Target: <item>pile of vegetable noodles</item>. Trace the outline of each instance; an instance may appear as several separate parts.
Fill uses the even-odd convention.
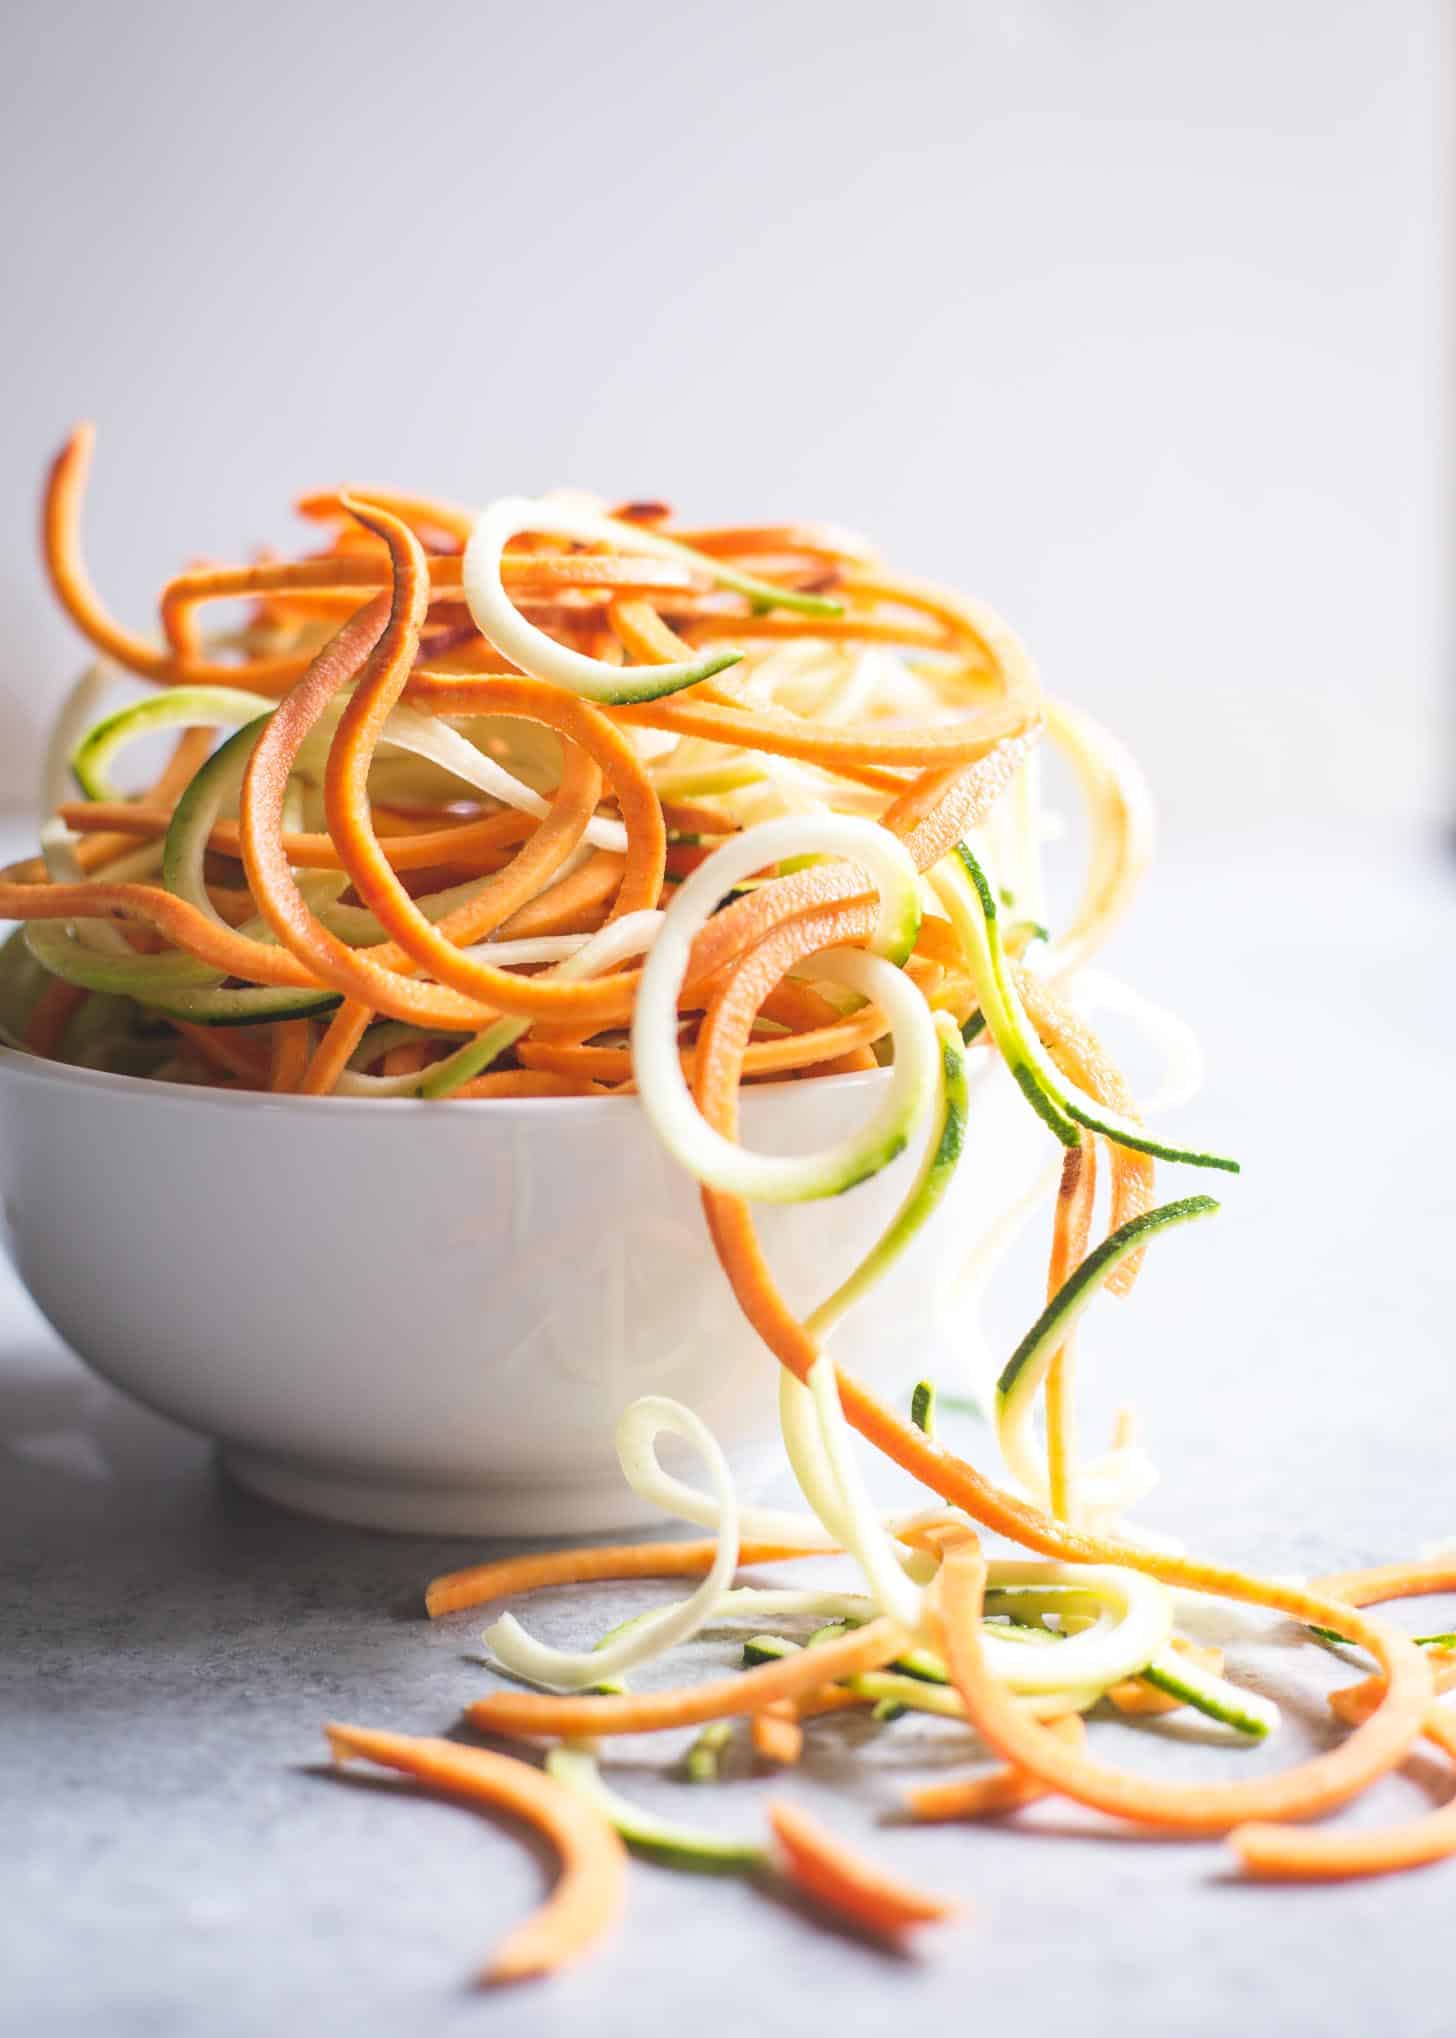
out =
[[[691,1868],[779,1873],[870,1931],[898,1935],[949,1906],[893,1879],[787,1801],[770,1808],[771,1839],[662,1821],[624,1799],[598,1765],[615,1735],[694,1726],[686,1777],[720,1777],[740,1718],[760,1764],[792,1765],[818,1716],[856,1707],[884,1729],[915,1710],[963,1723],[978,1768],[909,1793],[914,1819],[971,1819],[1052,1793],[1167,1834],[1228,1834],[1249,1873],[1290,1879],[1371,1873],[1456,1852],[1456,1804],[1389,1830],[1293,1829],[1347,1802],[1429,1740],[1456,1760],[1456,1720],[1434,1700],[1456,1680],[1456,1637],[1409,1638],[1360,1611],[1372,1601],[1456,1587],[1451,1557],[1300,1586],[1242,1575],[1137,1540],[1117,1525],[1144,1488],[1141,1455],[1125,1433],[1099,1462],[1076,1461],[1070,1371],[1078,1319],[1102,1290],[1127,1293],[1149,1243],[1217,1208],[1205,1194],[1154,1200],[1155,1159],[1206,1172],[1235,1164],[1155,1136],[1076,1005],[1071,985],[1123,905],[1147,853],[1146,799],[1126,753],[1082,713],[1045,700],[1016,637],[982,605],[894,574],[843,532],[794,524],[673,532],[662,505],[502,499],[481,513],[374,490],[305,499],[321,548],[297,560],[188,568],[163,589],[158,641],[134,636],[103,609],[82,565],[78,524],[90,439],[78,432],[56,461],[45,502],[44,549],[57,595],[100,655],[69,700],[50,751],[40,856],[0,878],[0,914],[22,922],[0,970],[0,1020],[11,1043],[60,1060],[183,1084],[387,1099],[635,1095],[661,1139],[698,1182],[715,1248],[746,1314],[781,1365],[782,1436],[806,1511],[741,1506],[717,1442],[687,1407],[651,1396],[624,1410],[616,1443],[633,1491],[709,1532],[705,1539],[515,1558],[435,1581],[428,1606],[437,1616],[555,1583],[650,1576],[698,1579],[680,1603],[632,1618],[585,1652],[553,1648],[504,1611],[487,1633],[501,1669],[544,1690],[498,1689],[469,1708],[481,1731],[553,1742],[544,1766],[457,1743],[332,1726],[331,1745],[539,1824],[563,1856],[555,1895],[493,1958],[497,1978],[549,1970],[596,1935],[617,1907],[626,1845]],[[903,1419],[833,1361],[832,1330],[916,1234],[962,1159],[970,1055],[999,1055],[1058,1145],[1047,1306],[999,1373],[994,1419],[1014,1486],[1001,1487],[938,1440],[929,1382]],[[1325,1645],[1363,1650],[1374,1669],[1332,1702],[1349,1735],[1292,1770],[1210,1786],[1146,1780],[1091,1759],[1082,1721],[1097,1706],[1131,1717],[1192,1706],[1242,1745],[1267,1735],[1278,1713],[1177,1628],[1178,1592],[1214,1595],[1292,1616]],[[802,1320],[787,1307],[758,1244],[750,1206],[844,1193],[912,1145],[921,1158],[898,1212],[867,1260]],[[861,1129],[823,1152],[788,1157],[747,1151],[736,1136],[740,1085],[885,1066]],[[1035,745],[1044,733],[1069,759],[1090,813],[1091,869],[1069,923],[1048,933],[1041,894]],[[743,1627],[743,1668],[730,1676],[637,1692],[628,1677],[725,1622]],[[855,1565],[855,1589],[735,1584],[738,1568],[839,1552]],[[926,1489],[919,1512],[887,1518],[869,1503],[855,1433]],[[174,747],[149,790],[122,793],[122,753],[161,731]],[[665,1432],[697,1453],[703,1486],[669,1473],[656,1454]],[[201,610],[244,598],[244,624],[208,637]],[[101,700],[122,673],[154,690],[102,715]],[[1022,1554],[985,1556],[980,1531],[1006,1537]]]

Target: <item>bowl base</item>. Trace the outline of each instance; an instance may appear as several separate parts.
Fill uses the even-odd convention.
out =
[[[513,1487],[501,1484],[464,1487],[400,1482],[342,1472],[333,1467],[249,1448],[220,1445],[220,1457],[227,1474],[252,1493],[296,1512],[356,1526],[401,1533],[456,1534],[487,1538],[550,1535],[567,1536],[660,1525],[665,1517],[636,1498],[616,1468],[599,1483],[577,1478],[568,1486]]]

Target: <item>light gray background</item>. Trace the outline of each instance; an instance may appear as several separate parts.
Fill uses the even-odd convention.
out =
[[[1395,839],[1435,813],[1442,782],[1440,140],[1437,0],[691,6],[43,5],[11,8],[0,72],[7,149],[0,513],[0,801],[28,798],[38,729],[77,656],[32,567],[33,484],[74,415],[103,427],[91,546],[100,583],[134,623],[177,560],[287,537],[286,495],[337,479],[394,479],[471,497],[556,483],[672,494],[694,515],[806,512],[866,525],[906,564],[976,586],[1027,631],[1051,682],[1124,730],[1161,790],[1168,842],[1116,957],[1136,983],[1199,1019],[1212,1080],[1180,1125],[1246,1160],[1222,1218],[1097,1330],[1087,1434],[1133,1395],[1167,1478],[1152,1515],[1201,1551],[1301,1572],[1392,1558],[1451,1531],[1452,893],[1448,870]],[[315,1776],[322,1715],[443,1728],[479,1686],[478,1620],[424,1627],[419,1583],[475,1546],[390,1540],[298,1521],[220,1487],[204,1448],[84,1376],[0,1275],[0,2031],[50,2038],[276,2038],[279,2033],[718,2031],[881,2033],[911,2020],[1138,2038],[1445,2038],[1451,2030],[1450,1867],[1395,1882],[1276,1894],[1230,1879],[1217,1846],[1151,1848],[1049,1806],[1012,1829],[906,1835],[876,1822],[897,1795],[901,1756],[845,1761],[827,1730],[796,1787],[903,1871],[972,1896],[973,1919],[916,1964],[893,1963],[744,1892],[636,1869],[629,1922],[603,1957],[554,1987],[480,2002],[462,1977],[532,1895],[514,1835],[418,1798]],[[1110,1756],[1206,1773],[1290,1756],[1328,1728],[1317,1689],[1340,1673],[1287,1632],[1231,1660],[1292,1699],[1279,1745],[1249,1758],[1104,1726]],[[611,1593],[541,1606],[554,1636],[585,1636],[613,1618]],[[1429,1763],[1355,1816],[1408,1815],[1444,1788]],[[1022,1328],[1031,1268],[1009,1278],[997,1335]],[[722,1824],[757,1819],[763,1782],[714,1802]],[[678,1811],[682,1791],[647,1770],[634,1788]],[[1449,1599],[1397,1617],[1450,1626]]]
[[[1440,0],[908,0],[739,0],[739,4],[251,4],[24,0],[11,8],[4,71],[6,316],[2,339],[0,798],[28,799],[35,737],[77,653],[34,571],[33,496],[44,458],[77,415],[102,427],[90,543],[100,586],[140,626],[163,576],[186,558],[290,539],[287,499],[304,487],[383,478],[476,499],[558,483],[668,495],[695,516],[806,512],[869,528],[902,563],[975,587],[1026,630],[1051,684],[1099,710],[1137,743],[1181,823],[1305,810],[1346,818],[1430,813],[1438,796],[1439,71]]]

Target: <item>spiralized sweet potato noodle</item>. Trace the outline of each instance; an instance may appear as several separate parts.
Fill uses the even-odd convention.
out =
[[[348,615],[361,598],[392,583],[388,551],[376,555],[357,554],[238,567],[197,567],[171,579],[161,592],[160,617],[164,634],[178,662],[194,661],[202,655],[197,610],[207,602],[254,595],[334,593],[336,600],[321,603],[321,613]],[[599,554],[515,554],[508,554],[503,563],[503,580],[516,599],[533,594],[554,595],[564,588],[660,593],[693,585],[693,577],[684,567],[668,562]],[[431,598],[451,597],[463,604],[460,556],[451,553],[427,560]]]
[[[987,1564],[973,1533],[950,1528],[943,1533],[944,1558],[932,1596],[932,1628],[973,1724],[999,1753],[1053,1790],[1108,1814],[1170,1831],[1218,1834],[1251,1819],[1279,1821],[1311,1817],[1341,1805],[1401,1761],[1418,1733],[1431,1695],[1430,1670],[1412,1644],[1340,1603],[1290,1589],[1303,1619],[1320,1618],[1304,1610],[1318,1604],[1340,1619],[1345,1630],[1376,1656],[1387,1676],[1386,1693],[1364,1723],[1340,1745],[1280,1774],[1215,1785],[1136,1776],[1096,1763],[1084,1752],[1057,1739],[1022,1711],[987,1667],[980,1627]],[[1269,1605],[1282,1590],[1258,1580],[1258,1599]]]
[[[510,1982],[553,1971],[591,1946],[610,1926],[625,1901],[626,1855],[622,1842],[601,1813],[532,1765],[515,1758],[441,1739],[414,1737],[333,1723],[324,1729],[336,1763],[360,1758],[400,1771],[448,1795],[508,1812],[545,1835],[560,1856],[561,1872],[551,1896],[495,1949],[481,1976],[490,1983]]]
[[[477,873],[492,856],[532,833],[533,817],[516,810],[456,821],[441,827],[384,832],[378,808],[375,817],[389,861],[396,870],[436,870],[447,867]],[[147,804],[124,802],[65,803],[56,811],[67,826],[83,835],[111,831],[125,842],[163,837],[171,821],[171,809],[152,804],[155,793],[147,795]],[[285,829],[280,839],[291,865],[300,869],[342,869],[339,851],[330,834]],[[234,859],[241,855],[238,823],[221,818],[210,832],[209,849]],[[192,732],[210,739],[212,731]]]
[[[1385,1827],[1312,1832],[1290,1831],[1280,1824],[1252,1823],[1235,1829],[1230,1841],[1247,1873],[1278,1880],[1330,1880],[1390,1872],[1429,1864],[1456,1854],[1456,1793],[1434,1812]],[[1436,1559],[1422,1563],[1387,1566],[1317,1580],[1319,1590],[1354,1608],[1429,1593],[1456,1591],[1456,1560]],[[1377,1677],[1331,1695],[1331,1704],[1338,1716],[1352,1722],[1368,1718],[1383,1697],[1383,1680]],[[1456,1781],[1456,1710],[1435,1703],[1426,1711],[1421,1733],[1448,1758]],[[1441,1689],[1450,1690],[1456,1682],[1456,1665],[1447,1660],[1435,1680]]]

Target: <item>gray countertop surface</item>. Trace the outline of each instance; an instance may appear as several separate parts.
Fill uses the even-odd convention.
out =
[[[553,1982],[489,1996],[468,1985],[482,1954],[546,1887],[548,1858],[515,1831],[382,1778],[335,1779],[320,1764],[325,1717],[440,1733],[484,1684],[477,1615],[426,1624],[421,1586],[479,1546],[346,1530],[278,1512],[222,1482],[207,1445],[120,1399],[69,1357],[7,1276],[0,1276],[0,1977],[0,2029],[17,2035],[351,2033],[730,2031],[871,2033],[909,2025],[1056,2033],[1446,2038],[1456,2029],[1456,1863],[1381,1882],[1273,1890],[1241,1883],[1219,1843],[1152,1844],[1062,1805],[982,1828],[908,1830],[888,1818],[911,1775],[966,1759],[952,1729],[823,1721],[787,1785],[749,1776],[706,1794],[672,1780],[670,1741],[626,1746],[620,1781],[649,1803],[748,1830],[775,1787],[797,1793],[904,1873],[967,1898],[968,1916],[903,1958],[859,1944],[753,1887],[633,1864],[628,1915],[600,1955]],[[1177,1121],[1243,1156],[1219,1222],[1158,1254],[1128,1307],[1107,1307],[1088,1341],[1088,1427],[1135,1399],[1165,1479],[1140,1516],[1201,1552],[1286,1574],[1391,1560],[1455,1534],[1452,1297],[1456,872],[1432,850],[1291,838],[1186,846],[1162,862],[1114,959],[1140,986],[1198,1017],[1211,1065],[1207,1090]],[[1219,1778],[1287,1762],[1329,1734],[1322,1693],[1353,1675],[1284,1625],[1208,1609],[1194,1617],[1228,1642],[1231,1666],[1288,1700],[1284,1728],[1263,1751],[1233,1751],[1188,1726],[1093,1726],[1108,1759]],[[551,1594],[532,1615],[556,1639],[592,1636],[661,1588]],[[1384,1784],[1349,1817],[1366,1821],[1418,1814],[1450,1787],[1435,1757]],[[1009,1268],[995,1307],[1006,1336],[1034,1313],[1036,1266],[1028,1257]],[[1450,1600],[1394,1612],[1415,1628],[1456,1625]],[[991,1463],[989,1437],[965,1418],[949,1439]]]

